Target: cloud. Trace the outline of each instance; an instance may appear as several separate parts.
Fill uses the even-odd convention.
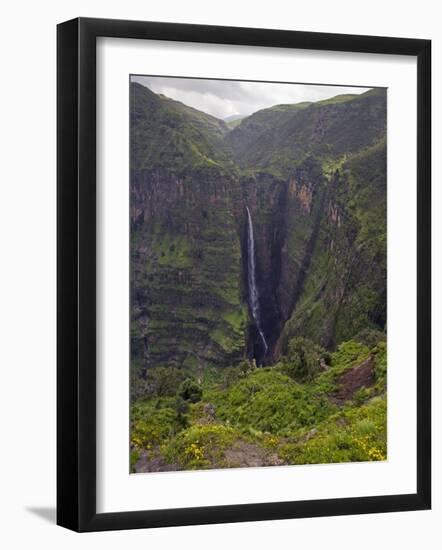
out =
[[[317,101],[342,94],[361,94],[370,88],[322,85],[282,83],[256,82],[225,80],[162,77],[135,75],[131,79],[148,87],[153,91],[162,94],[219,118],[225,118],[234,114],[246,116],[261,109],[284,103],[297,103],[303,101]]]

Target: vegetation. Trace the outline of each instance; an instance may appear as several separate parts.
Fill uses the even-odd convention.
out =
[[[290,377],[301,382],[313,379],[316,374],[326,365],[326,361],[330,359],[330,354],[326,352],[319,346],[308,340],[303,337],[296,337],[289,342],[286,362],[284,364],[283,368]]]
[[[202,389],[200,384],[193,380],[188,378],[181,384],[179,388],[178,393],[181,398],[186,401],[190,401],[191,403],[195,403],[201,400],[202,394]]]
[[[242,457],[236,448],[254,449],[265,466],[270,452],[277,464],[295,464],[385,460],[387,455],[386,444],[386,348],[383,334],[379,333],[375,344],[370,347],[355,340],[342,343],[334,353],[329,354],[317,345],[304,339],[295,338],[288,346],[289,353],[272,367],[256,368],[253,363],[241,362],[200,385],[195,380],[185,379],[174,396],[162,397],[154,395],[134,402],[131,411],[131,430],[132,468],[136,471],[136,458],[143,453],[152,461],[160,457],[166,469],[201,469],[246,465],[247,456]],[[298,382],[300,359],[307,352],[303,358],[312,370],[301,368],[302,382]],[[357,373],[370,364],[370,372],[364,383]],[[237,462],[231,462],[229,453],[234,454]],[[345,399],[339,397],[344,389]]]
[[[227,123],[153,92],[139,84],[131,84],[131,470],[144,471],[383,460],[386,456],[386,92],[378,89],[359,95],[344,95],[322,101],[275,106]],[[250,209],[254,230],[256,279],[260,292],[261,323],[270,347],[264,356],[248,305],[245,206]]]
[[[225,123],[209,115],[166,97],[152,92],[147,88],[137,83],[131,83],[131,131],[132,135],[131,154],[131,168],[135,170],[160,168],[167,166],[168,170],[180,175],[190,166],[194,169],[209,169],[223,165],[227,170],[233,166],[226,153],[226,149],[223,143],[223,138],[228,129]]]
[[[258,112],[245,119],[226,136],[226,140],[230,147],[235,160],[241,167],[263,168],[276,175],[286,177],[290,175],[295,167],[310,155],[323,160],[356,152],[375,143],[386,130],[386,111],[385,90],[375,89],[360,95],[345,95],[314,103],[307,102],[288,106],[276,106]]]

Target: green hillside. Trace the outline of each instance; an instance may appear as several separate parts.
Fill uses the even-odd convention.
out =
[[[170,171],[179,174],[189,167],[202,169],[216,165],[232,166],[232,162],[226,152],[223,138],[229,129],[223,121],[164,96],[153,93],[146,87],[138,83],[131,83],[131,170],[149,170],[165,167]]]
[[[312,104],[306,103],[289,106],[278,106],[258,112],[245,120],[225,137],[231,148],[234,159],[242,168],[266,170],[277,175],[288,176],[295,166],[302,162],[307,156],[312,155],[320,159],[343,156],[357,151],[364,147],[370,146],[386,133],[386,99],[385,90],[376,89],[357,96],[346,95]]]
[[[386,459],[386,90],[374,89],[359,95],[343,95],[317,102],[276,105],[229,124],[133,83],[130,98],[131,173],[130,178],[131,262],[131,454],[133,471],[145,471],[376,460]],[[250,270],[257,290],[259,323],[252,307]],[[250,223],[253,230],[253,268],[250,261]]]

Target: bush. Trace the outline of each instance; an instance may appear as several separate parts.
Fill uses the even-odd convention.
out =
[[[168,407],[156,409],[149,404],[142,404],[133,408],[132,414],[131,443],[135,449],[149,449],[159,444],[176,433],[181,427],[178,420],[176,411],[172,408]]]
[[[140,452],[136,449],[134,449],[130,451],[130,469],[131,473],[134,473],[135,471],[135,466],[140,456]]]
[[[370,349],[376,346],[380,342],[386,342],[386,334],[378,330],[372,329],[367,328],[359,332],[354,338],[356,341],[361,343],[365,345]]]
[[[310,380],[322,370],[322,364],[326,359],[330,362],[330,356],[322,347],[307,339],[302,337],[295,337],[289,341],[286,360],[284,363],[284,369],[287,375],[296,380],[303,382]]]
[[[232,386],[240,380],[246,377],[253,372],[257,368],[255,359],[251,360],[245,360],[241,361],[238,365],[228,367],[223,370],[223,384],[224,388],[228,388]]]
[[[372,350],[372,353],[375,358],[375,375],[377,383],[377,389],[380,391],[386,391],[387,361],[387,347],[386,342],[379,342],[377,346]]]
[[[233,428],[218,424],[208,424],[206,425],[193,425],[187,430],[182,432],[165,444],[162,450],[166,459],[171,462],[180,464],[183,469],[200,469],[224,466],[224,453],[226,449],[230,447],[239,435]]]
[[[206,392],[205,396],[216,406],[217,417],[233,426],[281,435],[308,425],[312,425],[326,417],[335,407],[329,400],[319,395],[314,395],[308,387],[297,383],[285,374],[279,372],[272,367],[258,369],[227,390]]]
[[[339,345],[337,351],[334,352],[332,356],[332,365],[335,370],[340,373],[344,372],[349,368],[361,362],[367,358],[370,350],[367,346],[359,342],[350,339],[349,341],[343,342]]]
[[[146,380],[151,394],[161,397],[177,395],[176,394],[180,384],[184,378],[184,374],[180,369],[172,367],[155,367],[157,368],[147,370]]]
[[[192,403],[196,403],[201,400],[202,394],[202,389],[200,384],[195,381],[191,379],[187,379],[182,382],[179,388],[179,392],[178,393],[180,397],[186,401],[190,401]]]
[[[381,461],[387,459],[386,416],[386,398],[377,397],[361,407],[348,406],[340,415],[333,416],[316,426],[315,434],[309,438],[288,441],[279,448],[279,456],[290,464],[313,464],[370,461]]]

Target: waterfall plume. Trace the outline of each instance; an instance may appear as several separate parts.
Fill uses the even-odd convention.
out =
[[[252,219],[249,208],[246,205],[248,224],[247,229],[247,244],[248,270],[248,290],[249,304],[253,319],[261,339],[264,346],[265,353],[267,353],[268,345],[261,326],[259,299],[259,292],[256,283],[255,247],[253,225]]]

